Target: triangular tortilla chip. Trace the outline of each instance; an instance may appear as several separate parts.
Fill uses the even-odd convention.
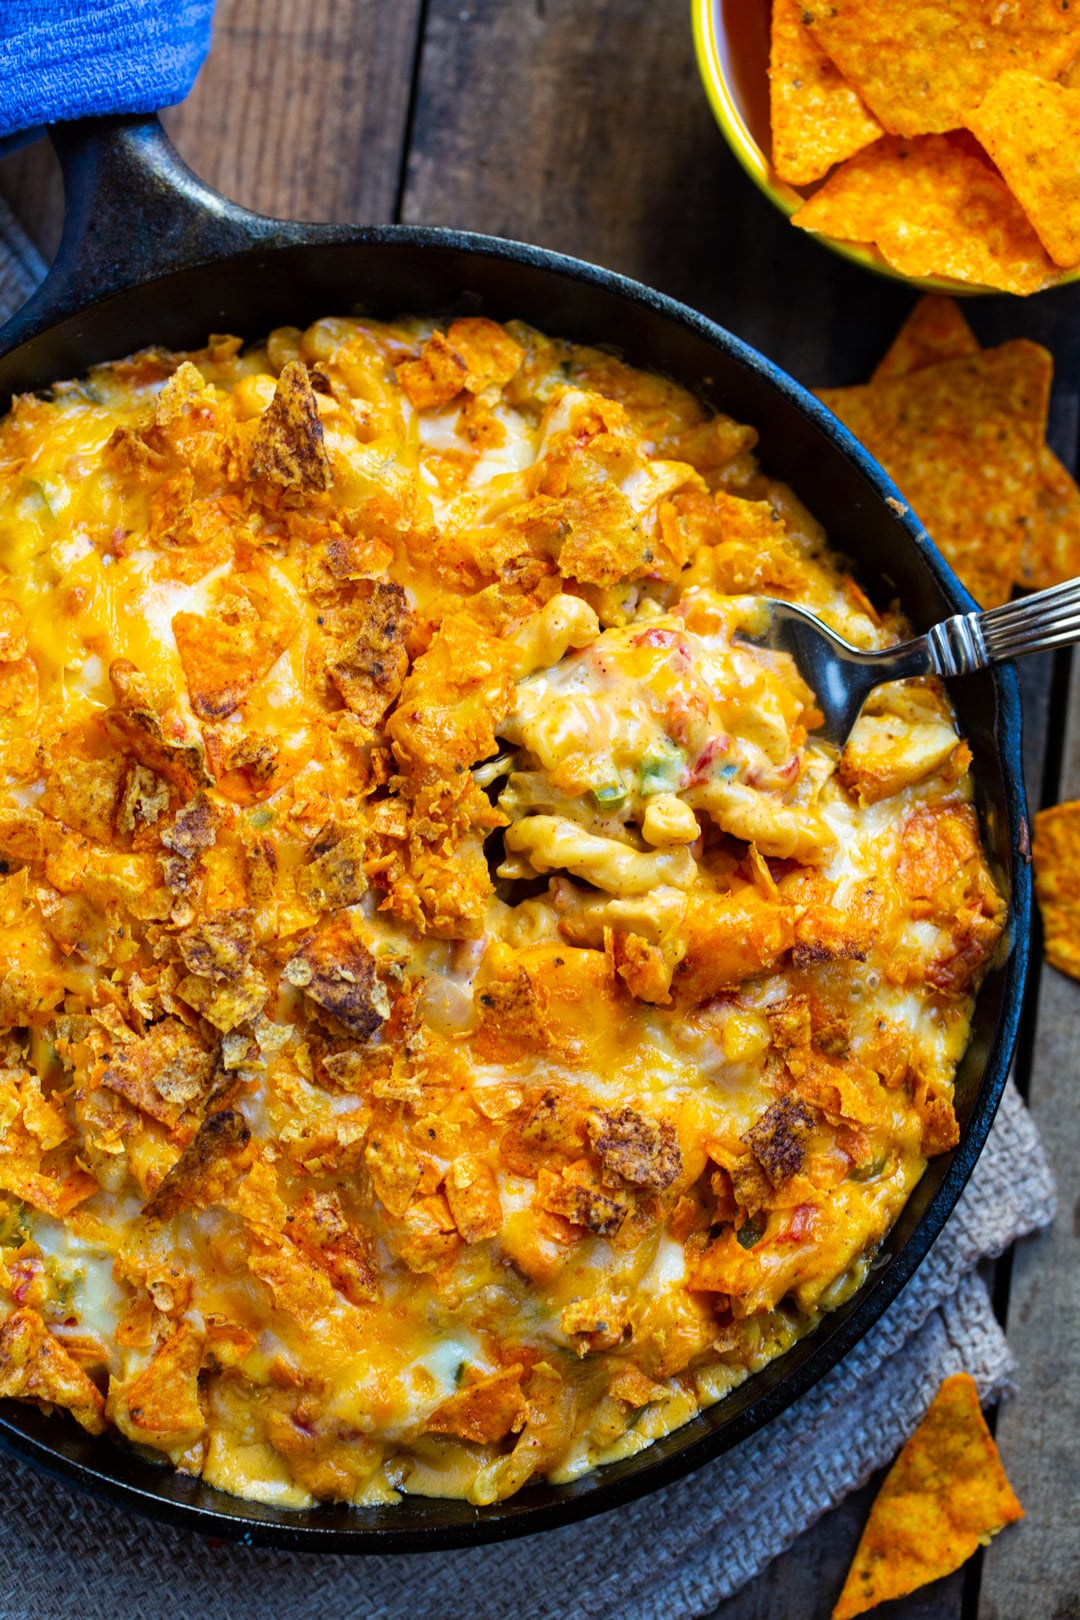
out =
[[[993,1439],[980,1410],[977,1389],[969,1373],[959,1373],[945,1380],[919,1425],[898,1456],[878,1493],[831,1620],[851,1620],[879,1603],[900,1597],[961,1567],[977,1548],[1008,1524],[1023,1517],[1023,1511],[1008,1482]]]
[[[780,178],[797,187],[822,178],[830,168],[877,139],[884,131],[802,23],[803,0],[773,0],[769,75],[773,167]]]
[[[885,138],[845,162],[791,219],[796,226],[840,240],[875,245],[888,264],[907,276],[940,276],[1026,295],[1048,284],[1058,273],[1020,206],[998,175],[985,163],[942,135],[910,140]]]
[[[1043,589],[1080,575],[1080,488],[1049,446],[1043,446],[1039,456],[1035,512],[1027,530],[1021,551],[1017,583],[1032,589]],[[902,376],[940,362],[979,352],[979,344],[955,299],[930,295],[919,300],[871,378],[875,382]]]
[[[1042,919],[1045,955],[1048,962],[1061,972],[1080,979],[1080,801],[1071,801],[1042,810],[1036,815],[1032,853],[1036,895]]]
[[[985,607],[1005,602],[1019,573],[1021,551],[1036,510],[1039,459],[1044,445],[1052,361],[1048,351],[1023,339],[865,387],[818,391],[819,395],[893,477],[934,540],[977,600]]]
[[[1038,483],[1035,516],[1022,549],[1019,583],[1032,589],[1042,589],[1080,576],[1080,489],[1071,475],[1047,445],[1040,454]]]
[[[1080,48],[1080,11],[1076,8],[1032,0],[1002,4],[992,0],[868,0],[808,0],[802,14],[814,36],[888,131],[908,136],[945,131],[961,126],[1001,73],[1017,67],[1052,79],[1068,67]]]
[[[981,346],[954,298],[927,294],[919,299],[885,355],[872,374],[873,383],[904,376],[933,364],[978,353]]]
[[[1006,72],[996,81],[979,107],[965,121],[991,156],[1052,259],[1063,268],[1080,263],[1080,165],[1076,159],[1080,146],[1080,89],[1070,89],[1025,72]]]
[[[231,714],[266,675],[291,641],[297,625],[292,615],[261,614],[244,598],[238,597],[220,614],[177,613],[172,620],[172,628],[187,685],[192,708],[201,719],[220,720]],[[240,611],[232,612],[234,604]]]

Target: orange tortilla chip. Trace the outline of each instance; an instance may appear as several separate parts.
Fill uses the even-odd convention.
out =
[[[207,1115],[195,1136],[162,1180],[144,1207],[144,1214],[148,1220],[168,1220],[187,1209],[203,1209],[222,1203],[238,1178],[250,1168],[255,1157],[250,1131],[241,1114],[235,1110],[221,1110]]]
[[[892,267],[908,276],[940,276],[1024,295],[1037,291],[1055,278],[1057,271],[1020,206],[999,176],[986,164],[943,136],[929,136],[914,140],[884,138],[843,164],[793,217],[792,222],[800,228],[841,240],[874,245]]]
[[[240,618],[180,612],[173,617],[172,626],[193,710],[201,719],[224,719],[234,711],[272,667],[291,640],[296,628],[294,622],[256,615]]]
[[[95,1385],[59,1341],[50,1334],[43,1319],[31,1308],[22,1308],[8,1316],[0,1333],[0,1396],[42,1402],[67,1408],[83,1428],[93,1435],[104,1432],[104,1402]]]
[[[831,1620],[850,1620],[880,1603],[905,1595],[959,1568],[982,1545],[1005,1526],[1023,1517],[1023,1510],[1009,1484],[992,1436],[981,1413],[975,1381],[965,1372],[946,1378],[921,1422],[896,1459],[877,1496]]]
[[[1080,89],[1053,84],[1029,72],[1006,72],[996,81],[981,104],[965,121],[991,156],[1052,259],[1063,268],[1080,263],[1080,167],[1076,161],[1080,143]]]
[[[524,1424],[527,1403],[519,1387],[524,1368],[518,1363],[493,1374],[481,1376],[442,1403],[427,1421],[426,1430],[432,1433],[454,1434],[478,1444],[491,1444]]]
[[[27,652],[29,643],[28,627],[26,619],[18,605],[10,599],[0,599],[0,661],[8,662],[23,658]]]
[[[1041,589],[1080,576],[1080,490],[1072,476],[1049,447],[1044,446],[1040,456],[1035,516],[1022,550],[1019,583],[1033,589]]]
[[[873,142],[884,131],[802,22],[803,0],[773,0],[769,75],[773,167],[780,178],[798,187],[822,178],[831,167]]]
[[[877,0],[807,0],[802,15],[812,34],[888,131],[907,136],[946,131],[961,126],[1003,71],[1019,68],[1053,79],[1070,65],[1080,47],[1080,12],[1055,0],[1017,0],[1005,6],[992,0]]]
[[[452,323],[446,334],[448,343],[465,362],[468,369],[463,387],[475,395],[490,386],[503,387],[516,375],[526,352],[501,325],[483,317],[460,317]]]
[[[469,364],[442,332],[434,331],[424,345],[418,358],[405,361],[396,368],[395,375],[416,410],[439,408],[457,396],[465,386],[469,371]]]
[[[307,368],[300,361],[289,361],[282,369],[272,402],[259,421],[251,444],[251,472],[253,478],[280,489],[319,492],[329,489],[332,481],[332,468],[326,447],[314,389]]]
[[[1036,510],[1039,462],[1044,444],[1052,361],[1048,351],[1023,339],[978,354],[863,387],[819,391],[819,395],[893,477],[940,549],[975,597],[986,607],[1006,601],[1020,570],[1021,551]]]
[[[926,295],[919,299],[885,355],[872,374],[872,382],[886,381],[950,359],[962,358],[980,352],[980,344],[956,301],[949,297]]]
[[[1080,801],[1071,801],[1045,809],[1036,815],[1032,853],[1036,894],[1042,921],[1045,957],[1054,968],[1075,978],[1080,978]]]
[[[203,1360],[206,1336],[184,1320],[156,1351],[146,1367],[124,1388],[109,1391],[114,1415],[121,1416],[115,1409],[122,1403],[125,1432],[135,1431],[133,1438],[155,1446],[184,1448],[194,1443],[203,1432],[206,1421],[199,1400],[198,1374]]]

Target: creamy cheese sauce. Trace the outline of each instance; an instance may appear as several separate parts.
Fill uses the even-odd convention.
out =
[[[927,1161],[956,1139],[951,1080],[1003,911],[979,847],[966,752],[941,689],[923,682],[878,693],[841,759],[817,739],[814,700],[789,661],[749,645],[763,593],[807,602],[858,646],[884,646],[904,633],[841,572],[796,496],[755,469],[749,431],[610,357],[483,321],[387,326],[334,318],[245,353],[223,338],[193,357],[138,355],[44,401],[27,397],[0,426],[0,947],[0,1393],[53,1402],[222,1489],[281,1506],[396,1501],[401,1492],[497,1501],[542,1476],[559,1483],[651,1444],[783,1351],[856,1285]]]

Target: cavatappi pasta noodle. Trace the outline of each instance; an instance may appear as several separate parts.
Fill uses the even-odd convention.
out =
[[[855,1286],[930,1156],[957,1141],[951,1080],[1004,911],[981,852],[964,745],[939,686],[913,682],[877,693],[841,759],[814,738],[815,700],[789,662],[748,645],[761,593],[802,601],[860,646],[885,645],[903,626],[874,612],[795,495],[757,470],[754,432],[608,356],[479,319],[388,326],[330,318],[246,352],[224,337],[188,357],[151,350],[17,403],[0,428],[0,1190],[0,1393],[65,1408],[227,1491],[278,1504],[394,1501],[402,1491],[494,1502],[540,1475],[559,1482],[648,1445],[777,1355]]]

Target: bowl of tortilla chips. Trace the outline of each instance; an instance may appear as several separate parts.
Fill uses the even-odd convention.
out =
[[[1022,296],[1080,277],[1080,6],[1061,0],[1002,4],[997,0],[904,0],[716,0],[692,0],[698,65],[717,121],[736,157],[762,191],[795,224],[850,261],[929,291],[960,293],[1010,292]]]

